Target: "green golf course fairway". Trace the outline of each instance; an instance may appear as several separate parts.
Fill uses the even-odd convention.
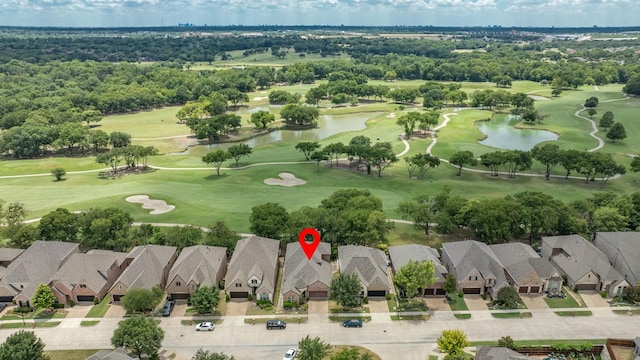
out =
[[[40,159],[0,161],[0,198],[7,202],[23,202],[29,211],[28,218],[38,218],[59,207],[75,210],[113,206],[129,211],[136,221],[195,224],[205,226],[222,219],[237,232],[249,232],[249,217],[252,206],[268,202],[278,202],[291,211],[304,206],[315,206],[338,189],[365,187],[381,198],[388,218],[400,218],[395,209],[398,203],[421,194],[434,195],[447,186],[456,194],[469,198],[499,197],[523,191],[541,191],[564,201],[582,199],[602,190],[623,194],[640,190],[639,174],[629,172],[618,179],[585,183],[584,179],[555,178],[546,182],[542,176],[518,176],[514,179],[494,178],[480,172],[463,171],[460,177],[456,176],[457,168],[443,162],[438,168],[429,170],[422,180],[409,179],[404,159],[384,170],[381,178],[346,168],[347,160],[341,160],[341,169],[323,164],[318,173],[315,162],[305,162],[302,154],[294,148],[296,142],[278,142],[254,148],[251,156],[240,159],[240,166],[254,165],[243,169],[221,169],[221,176],[215,176],[215,170],[202,162],[200,156],[180,155],[162,155],[150,158],[149,165],[170,168],[111,178],[102,177],[99,170],[105,166],[95,163],[95,156],[70,158],[50,157]],[[588,134],[592,129],[589,122],[574,115],[586,98],[596,96],[601,100],[594,118],[596,123],[605,111],[610,110],[615,114],[615,120],[625,126],[628,138],[613,144],[602,131],[597,134],[606,141],[601,151],[612,153],[617,161],[628,167],[634,154],[640,153],[640,125],[635,119],[640,103],[640,99],[622,99],[621,86],[612,85],[563,92],[560,97],[547,101],[536,101],[536,108],[549,116],[540,124],[519,126],[545,129],[561,134],[557,142],[563,148],[592,149],[599,143]],[[398,154],[406,148],[400,139],[401,128],[394,123],[402,113],[421,108],[401,107],[391,103],[368,103],[353,107],[329,108],[329,104],[321,103],[321,114],[376,113],[364,130],[337,134],[321,141],[323,145],[339,141],[346,144],[353,136],[364,135],[375,141],[390,141]],[[108,131],[122,131],[131,133],[135,144],[152,145],[161,144],[165,137],[179,137],[189,133],[187,128],[170,117],[175,107],[134,114],[120,115],[103,119],[98,128]],[[475,121],[486,119],[492,115],[488,110],[464,110],[451,117],[447,126],[439,130],[433,154],[445,160],[459,150],[471,150],[476,157],[486,152],[500,150],[477,143],[482,135],[474,125]],[[138,204],[126,203],[125,198],[132,195],[147,195],[176,206],[175,210],[165,214],[151,215]],[[289,172],[306,181],[305,185],[291,187],[272,186],[263,184],[264,178],[277,177],[280,172]],[[409,140],[411,148],[406,156],[424,152],[432,140],[428,138],[413,138]],[[548,88],[529,82],[515,82],[512,91],[525,89],[544,95]],[[60,166],[67,171],[66,180],[57,182],[49,175],[50,169]],[[542,175],[542,164],[535,162],[529,174]],[[415,86],[419,82],[395,82],[394,86]],[[249,107],[266,104],[263,99],[249,102]],[[564,168],[557,167],[553,174],[564,175]],[[30,174],[44,174],[30,177],[7,177]],[[229,160],[222,167],[229,168],[235,164]],[[441,114],[453,113],[453,109],[442,109]],[[249,97],[267,96],[258,92]],[[487,169],[479,165],[474,169],[483,171]],[[243,122],[248,131],[253,127]]]

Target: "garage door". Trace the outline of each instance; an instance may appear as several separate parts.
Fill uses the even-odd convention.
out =
[[[540,287],[538,286],[532,286],[530,290],[530,293],[539,293],[540,291]]]
[[[78,303],[79,302],[93,302],[94,300],[94,296],[77,296]]]
[[[597,284],[580,284],[579,286],[578,284],[578,289],[581,290],[596,290]]]
[[[174,294],[170,294],[170,296],[172,299],[179,300],[184,300],[189,299],[190,295],[191,294],[179,293],[172,293]]]
[[[7,296],[3,297],[0,297],[0,303],[11,303],[13,300],[13,296]]]
[[[439,288],[437,289],[436,290],[435,296],[436,295],[440,295],[444,296],[445,294],[445,290],[440,288]]]
[[[525,286],[521,286],[520,288],[519,286],[518,293],[527,293],[528,289],[529,288]]]
[[[122,296],[125,296],[123,295],[113,295],[112,298],[113,296],[113,301],[115,302],[119,302]]]
[[[328,296],[328,292],[326,291],[310,291],[309,294],[309,298],[327,298]]]
[[[233,298],[242,298],[247,299],[248,297],[248,292],[230,292],[230,297]]]
[[[464,294],[481,294],[481,288],[464,288],[463,291]]]
[[[367,296],[370,297],[385,297],[386,295],[386,291],[382,290],[383,291],[368,291]]]

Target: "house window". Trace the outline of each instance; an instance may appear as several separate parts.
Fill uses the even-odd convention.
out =
[[[240,287],[243,285],[241,283],[237,283],[236,282],[235,287]]]
[[[86,284],[80,284],[79,287],[82,288],[86,288]]]
[[[260,297],[262,301],[263,300],[269,300],[269,297],[267,293],[261,293]]]
[[[181,286],[181,282],[176,282],[176,286],[180,287]]]
[[[470,276],[469,279],[469,281],[477,281],[478,279],[478,277],[476,276]]]
[[[289,296],[287,301],[290,302],[294,302],[296,301],[294,296]]]
[[[251,282],[251,284],[257,284],[258,283],[257,279],[252,279]]]

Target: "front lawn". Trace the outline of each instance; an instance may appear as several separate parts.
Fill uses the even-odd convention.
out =
[[[89,350],[64,350],[44,351],[45,354],[49,356],[50,360],[83,360],[91,356],[100,350],[94,349]]]
[[[364,322],[368,322],[371,321],[371,316],[355,316],[349,317],[337,316],[333,316],[329,315],[329,320],[333,322],[342,322],[346,320],[360,320]]]
[[[469,310],[465,301],[463,297],[459,297],[457,293],[453,293],[455,294],[449,294],[450,299],[452,300],[448,301],[452,311],[465,310]]]
[[[370,309],[365,305],[361,305],[360,307],[350,308],[345,308],[339,305],[334,301],[329,301],[329,312],[332,313],[370,313]]]
[[[90,309],[85,317],[88,318],[100,318],[104,317],[110,306],[109,301],[110,298],[108,296],[104,298],[103,298],[101,302],[95,305]]]
[[[513,318],[531,318],[533,313],[529,312],[516,312],[510,313],[512,312],[506,313],[501,313],[492,313],[493,318],[500,318],[504,319]]]
[[[576,300],[572,297],[572,296],[568,295],[564,298],[553,298],[543,297],[544,300],[549,307],[550,308],[578,308],[580,307]]]
[[[399,302],[399,308],[394,311],[406,312],[423,311],[428,311],[427,303],[424,301],[420,301],[420,299],[413,299],[409,300],[405,299],[400,299]]]
[[[398,320],[402,320],[425,321],[430,319],[430,315],[391,315],[391,319],[395,321]]]
[[[203,319],[194,320],[194,319],[188,320],[190,319],[185,319],[181,320],[181,325],[188,326],[194,326],[199,323],[204,322],[211,322],[215,324],[219,324],[223,322],[224,319],[210,319],[203,318]]]
[[[81,321],[80,325],[84,327],[85,326],[94,326],[96,325],[101,321],[97,320],[91,320],[89,321]]]
[[[591,316],[592,314],[592,312],[587,310],[583,311],[560,311],[554,312],[556,315],[561,316],[565,316],[569,317],[570,316]]]
[[[266,322],[271,319],[263,318],[245,318],[245,323],[248,324],[266,324]],[[307,317],[299,317],[297,318],[289,318],[283,319],[286,321],[285,322],[293,324],[293,323],[302,324],[309,322]]]
[[[34,323],[36,328],[41,328],[54,327],[59,325],[61,323],[58,321],[46,321],[44,322],[26,322],[24,325],[22,322],[8,323],[3,323],[2,326],[3,329],[32,328],[34,327]]]

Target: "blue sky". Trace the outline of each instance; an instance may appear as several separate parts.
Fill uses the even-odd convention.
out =
[[[199,25],[342,25],[397,25],[474,26],[500,25],[505,26],[554,26],[558,27],[581,26],[640,26],[640,0],[0,0],[0,25],[23,26],[91,26],[95,27],[176,25],[187,22]]]

